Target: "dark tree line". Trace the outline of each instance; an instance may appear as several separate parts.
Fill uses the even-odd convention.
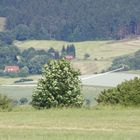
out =
[[[4,73],[4,67],[7,66],[13,66],[15,65],[20,67],[20,71],[23,73],[30,74],[40,74],[42,70],[42,66],[47,63],[48,63],[49,60],[55,59],[55,55],[51,54],[49,51],[41,50],[35,50],[34,48],[30,48],[26,50],[22,51],[19,50],[16,46],[10,45],[2,45],[1,43],[0,48],[0,74],[3,75],[8,75],[8,73]],[[20,77],[20,74],[19,75]]]
[[[119,57],[113,60],[113,63],[110,69],[112,69],[110,70],[118,68],[124,66],[125,66],[125,69],[128,70],[139,70],[140,68],[140,50],[138,51],[133,55]]]
[[[72,44],[70,45],[65,46],[67,47],[63,46],[61,52],[61,57],[64,57],[68,55],[73,56],[74,59],[76,56],[75,46]]]
[[[121,39],[126,37],[129,35],[140,35],[140,0],[0,0],[0,16],[7,17],[6,29],[10,31],[14,36],[17,40],[36,39],[55,39],[73,41],[77,41],[99,39]],[[9,35],[9,32],[6,33]]]

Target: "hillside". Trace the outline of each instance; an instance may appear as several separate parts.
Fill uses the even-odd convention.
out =
[[[15,35],[17,40],[33,39],[51,39],[73,41],[95,40],[110,39],[121,39],[126,37],[130,35],[140,35],[140,7],[139,9],[140,1],[138,0],[95,0],[40,0],[42,1],[36,0],[0,0],[0,16],[7,17],[6,29],[10,31],[15,31]]]
[[[17,41],[15,41],[15,45],[22,50],[32,47],[33,47],[36,49],[44,49],[46,50],[52,47],[57,50],[59,51],[61,50],[63,45],[72,44],[74,44],[76,48],[76,60],[73,61],[73,65],[77,68],[80,68],[82,74],[91,74],[97,72],[101,72],[101,71],[106,69],[107,68],[111,65],[112,61],[115,57],[126,55],[133,53],[140,49],[140,40],[139,38],[137,39],[126,40],[118,41],[94,41],[76,42],[72,42],[56,41],[38,40],[33,40],[21,42]],[[84,60],[84,56],[87,52],[90,56],[88,60]]]

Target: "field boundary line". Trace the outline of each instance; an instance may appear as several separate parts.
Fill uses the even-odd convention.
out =
[[[27,125],[20,126],[6,125],[0,125],[0,129],[6,129],[4,128],[13,129],[39,129],[54,130],[59,130],[74,131],[104,131],[109,132],[116,131],[116,129],[104,128],[86,128],[72,127],[45,127],[31,126],[25,126]]]
[[[9,125],[0,125],[0,129],[30,129],[28,130],[33,129],[38,129],[43,130],[41,129],[50,130],[54,130],[63,131],[61,130],[66,131],[85,131],[89,132],[96,131],[111,132],[116,132],[114,131],[118,130],[118,129],[116,128],[112,129],[113,128],[87,128],[73,127],[45,127],[35,126],[31,126],[27,125],[19,126],[15,125],[17,126]],[[128,131],[135,132],[139,132],[139,130],[134,130],[134,129],[132,130],[128,130]],[[120,132],[121,130],[121,129],[120,130],[119,128]],[[122,129],[124,130],[126,129]],[[126,130],[127,132],[127,128]]]
[[[110,71],[103,73],[90,76],[86,77],[81,78],[83,77],[79,78],[82,80],[86,80],[97,77],[101,76],[115,72],[117,72],[124,69],[124,67],[121,67],[121,68]]]

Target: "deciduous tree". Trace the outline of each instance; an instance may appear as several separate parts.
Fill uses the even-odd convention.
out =
[[[34,107],[41,108],[63,107],[81,107],[83,103],[83,99],[81,95],[81,86],[80,81],[78,77],[80,73],[79,71],[74,69],[68,61],[64,60],[54,60],[50,62],[46,66],[45,64],[43,72],[42,77],[39,81],[37,86],[32,97],[32,104]]]

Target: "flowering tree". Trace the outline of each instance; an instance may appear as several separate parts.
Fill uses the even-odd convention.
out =
[[[81,95],[81,83],[78,77],[80,74],[80,72],[72,67],[69,62],[63,59],[64,60],[56,60],[50,61],[46,66],[45,64],[44,69],[42,74],[42,78],[40,79],[32,97],[32,104],[34,107],[41,108],[63,107],[81,107],[83,103],[83,99]]]

